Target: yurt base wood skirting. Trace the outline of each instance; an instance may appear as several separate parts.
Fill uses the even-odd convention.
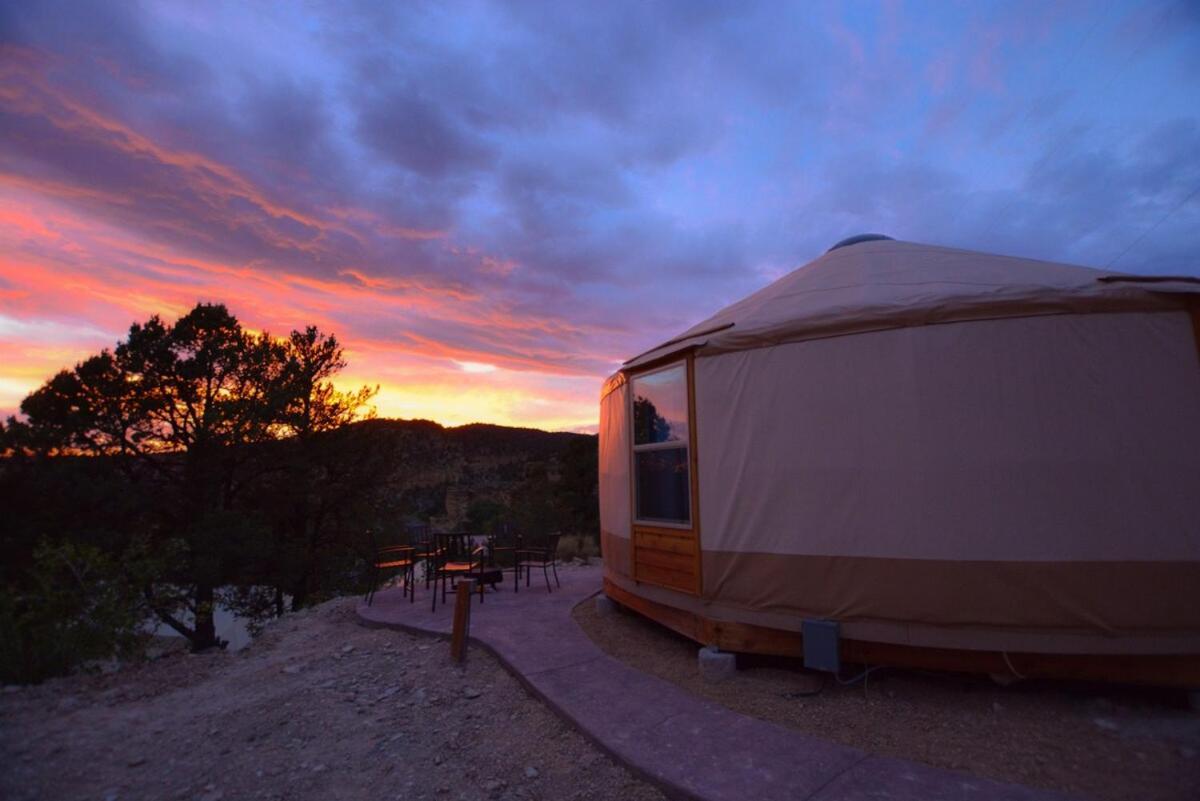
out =
[[[1110,682],[1191,688],[1200,687],[1200,655],[1158,655],[1005,653],[985,651],[920,647],[842,639],[840,653],[842,662],[1017,677]],[[750,624],[712,619],[697,613],[653,601],[626,590],[606,577],[603,591],[612,600],[702,645],[712,645],[730,652],[803,658],[803,642],[801,633]]]
[[[700,593],[699,556],[699,545],[697,536],[691,531],[635,525],[632,538],[634,575],[636,579],[695,595]]]

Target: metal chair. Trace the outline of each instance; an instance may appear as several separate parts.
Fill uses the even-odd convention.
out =
[[[368,606],[372,605],[374,596],[385,575],[390,572],[398,573],[403,582],[405,595],[408,595],[411,603],[415,600],[415,548],[407,545],[390,545],[376,548],[370,563],[370,571],[365,599]]]
[[[497,532],[488,539],[493,563],[497,565],[502,572],[511,569],[514,574],[514,592],[519,592],[519,581],[521,569],[521,552],[524,547],[523,537],[511,524],[502,524]],[[502,564],[511,561],[509,565]]]
[[[434,534],[431,556],[434,567],[434,589],[431,610],[436,611],[439,580],[441,584],[441,594],[443,603],[445,603],[447,592],[461,578],[476,578],[481,602],[485,591],[484,579],[488,548],[486,544],[476,542],[480,538],[475,535],[463,532]]]
[[[553,571],[556,586],[561,587],[556,568],[558,547],[561,533],[553,533],[546,536],[539,545],[518,549],[518,557],[521,567],[525,570],[526,586],[529,587],[531,569],[535,567],[542,567],[548,592],[552,592],[549,577],[551,571]]]
[[[415,562],[423,567],[423,575],[426,591],[435,577],[435,561],[436,545],[429,531],[429,526],[426,522],[407,525],[408,542],[415,546]]]

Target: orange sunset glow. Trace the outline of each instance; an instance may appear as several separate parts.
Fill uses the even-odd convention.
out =
[[[619,364],[805,262],[848,233],[877,229],[898,238],[1141,272],[1194,273],[1198,124],[1190,15],[1120,3],[1097,15],[1030,16],[1001,4],[983,11],[897,4],[880,17],[828,3],[780,16],[768,7],[712,14],[703,25],[677,27],[668,6],[555,14],[482,6],[474,10],[282,8],[152,3],[59,10],[35,3],[0,28],[0,416],[17,413],[22,398],[57,371],[123,338],[130,324],[156,314],[172,319],[199,302],[224,303],[248,328],[281,334],[310,324],[337,335],[350,362],[339,383],[379,385],[379,415],[595,431],[599,385]],[[1033,79],[1060,70],[1069,93]],[[1110,76],[1091,67],[1114,54],[1122,67]],[[666,47],[641,32],[678,29]],[[927,33],[935,29],[960,31],[952,45]]]
[[[54,372],[121,338],[129,323],[156,314],[176,317],[198,301],[224,301],[249,327],[281,333],[309,323],[342,334],[351,366],[340,379],[346,385],[379,384],[375,405],[382,416],[429,418],[450,425],[476,421],[584,430],[593,424],[596,377],[618,360],[601,345],[607,326],[570,321],[561,315],[523,309],[485,285],[424,270],[385,269],[371,249],[413,244],[434,249],[416,258],[452,254],[460,265],[483,276],[511,271],[494,258],[450,243],[444,231],[401,228],[362,208],[297,207],[274,197],[228,164],[156,142],[51,85],[37,53],[8,51],[5,65],[4,106],[61,143],[94,150],[169,192],[180,217],[147,222],[137,215],[156,199],[81,185],[56,176],[4,175],[0,180],[0,248],[3,252],[0,409],[12,414],[23,397]],[[224,236],[246,236],[265,256],[249,260],[214,251],[213,241]]]

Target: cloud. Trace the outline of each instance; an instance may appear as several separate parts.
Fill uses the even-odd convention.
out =
[[[1139,5],[1041,4],[889,6],[615,2],[564,9],[559,3],[382,4],[364,1],[285,8],[228,3],[132,5],[84,2],[8,4],[0,15],[0,312],[23,327],[17,338],[31,359],[9,350],[4,381],[34,381],[97,345],[85,336],[38,350],[41,330],[117,331],[155,311],[179,312],[198,300],[225,300],[254,327],[280,330],[312,321],[339,333],[353,353],[355,376],[385,376],[390,408],[450,420],[467,416],[569,427],[593,424],[595,387],[615,365],[820,253],[846,235],[872,229],[907,239],[1101,265],[1123,253],[1117,267],[1150,272],[1197,271],[1197,201],[1182,202],[1199,183],[1196,14],[1186,3],[1144,9]],[[496,367],[469,375],[479,397],[462,400],[465,364]]]

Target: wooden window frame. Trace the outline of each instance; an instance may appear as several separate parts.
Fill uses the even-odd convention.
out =
[[[643,366],[626,374],[630,385],[628,410],[630,430],[630,518],[631,522],[630,561],[634,580],[697,596],[702,594],[700,519],[698,487],[697,430],[695,393],[695,354],[690,350],[684,354],[676,354]],[[689,522],[685,524],[666,521],[638,520],[637,473],[633,408],[634,397],[633,382],[635,378],[680,365],[685,367],[688,419],[687,451],[689,502]],[[674,444],[656,445],[648,450],[681,446]]]
[[[633,477],[633,523],[642,527],[675,529],[683,531],[691,531],[694,512],[693,489],[691,485],[692,413],[690,399],[690,386],[689,367],[685,359],[659,365],[631,376],[628,409],[631,431],[630,443],[631,453],[631,469]],[[684,391],[687,416],[687,440],[674,439],[660,442],[637,443],[636,400],[635,381],[675,369],[683,367]],[[686,521],[652,518],[639,518],[640,499],[638,493],[637,456],[642,453],[684,449],[688,472],[688,500]]]

